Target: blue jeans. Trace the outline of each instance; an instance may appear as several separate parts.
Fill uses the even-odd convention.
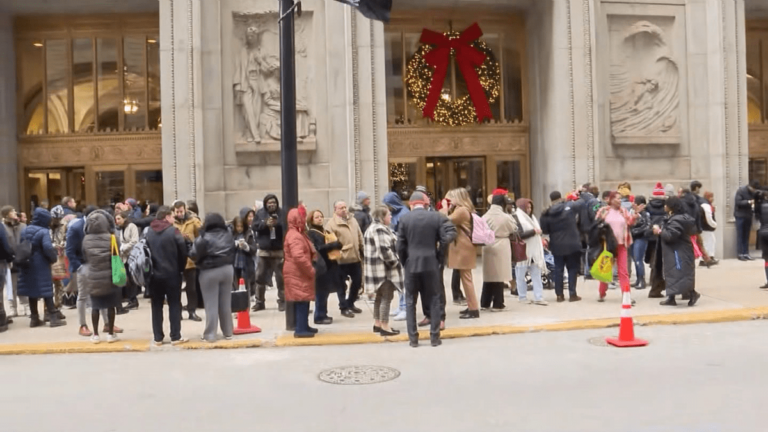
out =
[[[736,218],[737,246],[737,255],[740,256],[749,255],[749,239],[751,228],[752,222],[752,218]]]
[[[518,294],[520,300],[527,300],[527,284],[525,278],[527,271],[530,271],[532,282],[535,302],[543,300],[543,289],[541,272],[541,268],[535,264],[530,265],[516,265],[515,270],[516,282]]]
[[[305,334],[310,333],[308,319],[310,303],[308,302],[294,302],[295,319],[296,321],[295,330],[295,334]]]
[[[644,259],[647,247],[648,247],[648,241],[645,239],[638,239],[633,241],[632,248],[632,254],[635,264],[636,274],[637,280],[641,280],[645,278],[645,274]]]

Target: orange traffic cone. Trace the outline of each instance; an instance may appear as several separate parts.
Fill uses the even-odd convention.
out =
[[[622,310],[620,322],[619,338],[606,338],[606,342],[611,345],[618,347],[638,347],[647,345],[648,341],[640,339],[636,339],[634,335],[633,322],[631,314],[631,302],[630,289],[628,285],[622,285]]]
[[[237,327],[233,331],[234,334],[238,335],[254,333],[258,333],[262,331],[259,327],[251,325],[248,307],[245,311],[238,312],[237,317]],[[245,283],[243,278],[240,278],[238,291],[245,291]]]

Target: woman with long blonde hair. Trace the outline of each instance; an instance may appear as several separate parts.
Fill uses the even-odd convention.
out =
[[[460,319],[470,319],[479,318],[480,314],[471,271],[476,267],[476,250],[471,238],[472,222],[472,215],[475,211],[471,198],[467,190],[463,188],[457,188],[448,192],[443,203],[442,210],[454,224],[457,230],[457,237],[449,246],[447,267],[459,271],[461,282],[464,289],[468,307],[461,315]]]

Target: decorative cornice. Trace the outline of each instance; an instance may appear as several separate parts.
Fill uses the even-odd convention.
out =
[[[592,44],[591,35],[591,15],[590,0],[583,0],[583,23],[585,71],[586,106],[587,122],[586,126],[587,132],[587,138],[588,180],[591,184],[595,182],[595,142],[593,94]]]
[[[65,137],[38,137],[21,141],[18,147],[18,156],[19,164],[23,167],[37,167],[70,166],[100,163],[122,164],[129,163],[133,164],[140,163],[162,164],[162,137],[158,134],[134,134],[132,135],[98,136],[86,137],[79,136]]]
[[[354,161],[355,191],[352,191],[353,194],[362,189],[361,172],[361,155],[360,132],[360,117],[359,113],[360,109],[359,80],[359,58],[357,28],[357,10],[351,10],[352,58],[352,79],[353,101],[354,154]]]
[[[571,0],[566,0],[567,33],[568,59],[569,87],[570,122],[571,157],[571,162],[572,188],[576,188],[576,142],[575,119],[574,73],[573,60],[573,46],[572,23]]]
[[[388,128],[388,144],[389,158],[421,157],[432,156],[469,156],[499,154],[528,154],[529,144],[529,131],[527,127],[519,125],[510,127],[483,127],[449,128],[445,127],[433,128],[407,127]]]

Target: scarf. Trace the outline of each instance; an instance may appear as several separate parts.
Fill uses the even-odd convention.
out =
[[[523,241],[526,243],[526,250],[527,260],[519,263],[520,266],[525,266],[536,265],[542,269],[542,271],[546,271],[546,265],[544,259],[544,254],[541,236],[537,234]],[[540,226],[535,216],[529,216],[523,209],[518,208],[515,213],[523,231],[527,231],[536,229],[540,230]]]
[[[237,269],[242,270],[246,269],[246,254],[243,250],[236,246],[235,251],[235,255],[234,268]],[[245,231],[238,234],[233,232],[235,242],[241,239],[245,240]]]

